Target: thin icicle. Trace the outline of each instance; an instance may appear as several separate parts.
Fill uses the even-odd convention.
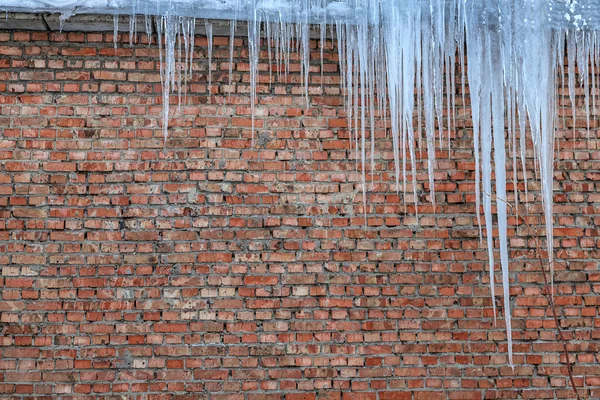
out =
[[[177,86],[178,98],[178,112],[181,113],[182,86],[183,80],[183,72],[181,67],[183,50],[182,49],[182,34],[180,31],[180,27],[183,23],[181,16],[176,23],[176,27],[175,38],[177,46],[177,50],[176,61],[174,61],[176,68],[176,80],[173,84]]]
[[[265,35],[265,39],[267,43],[269,66],[269,89],[271,89],[272,85],[273,66],[272,45],[272,32],[271,23],[268,19],[265,23],[266,29]]]
[[[136,15],[135,8],[134,6],[133,12],[129,19],[129,45],[133,47],[135,37],[136,35]]]
[[[434,111],[435,97],[435,85],[433,76],[435,69],[433,57],[435,53],[435,48],[432,42],[431,32],[428,31],[427,25],[424,25],[426,32],[425,37],[430,39],[424,41],[423,56],[423,89],[425,113],[425,122],[428,162],[428,166],[430,190],[430,201],[435,205],[434,171],[435,155],[435,115]]]
[[[183,82],[184,100],[184,104],[185,104],[187,97],[188,70],[190,61],[189,58],[190,54],[190,35],[189,31],[190,25],[188,20],[185,25],[182,33],[184,45],[184,53],[183,55],[184,59]],[[181,97],[180,99],[179,99],[181,104]],[[191,40],[193,40],[192,36]]]
[[[518,104],[519,134],[520,146],[520,150],[521,168],[523,176],[524,191],[525,199],[526,209],[528,209],[528,182],[526,162],[526,153],[527,149],[526,142],[526,114],[524,102],[523,100],[517,100]]]
[[[481,118],[482,175],[483,187],[483,201],[488,255],[490,287],[494,319],[496,323],[497,313],[495,299],[494,258],[493,250],[494,248],[493,239],[492,206],[492,164],[491,160],[492,138],[491,116],[490,109],[490,89],[488,81],[484,79],[482,87],[482,97],[480,106]]]
[[[196,20],[195,18],[191,18],[189,22],[189,44],[190,42],[189,49],[189,71],[188,69],[189,78],[191,79],[193,72],[193,65],[195,49],[195,40],[196,24]]]
[[[319,35],[320,35],[319,39],[320,61],[320,73],[321,77],[320,82],[321,88],[323,88],[324,70],[324,49],[326,42],[325,37],[326,39],[326,26],[325,22],[322,22],[319,26]]]
[[[114,48],[116,51],[117,47],[118,40],[119,24],[119,15],[114,15],[113,18],[113,42]]]
[[[152,37],[153,33],[152,24],[152,20],[147,11],[146,11],[144,16],[145,20],[145,26],[146,34],[148,42],[149,47],[152,43]]]
[[[258,68],[260,40],[260,21],[255,18],[254,22],[248,24],[248,40],[249,46],[250,68],[250,77],[251,83],[250,92],[251,96],[250,100],[251,106],[251,128],[252,142],[254,145],[255,123],[255,113],[256,95],[258,76]]]
[[[576,100],[575,96],[576,86],[576,74],[575,70],[576,62],[576,44],[575,33],[567,31],[567,42],[568,74],[569,97],[571,104],[573,124],[573,138],[575,138],[576,124]]]
[[[233,66],[234,43],[235,41],[235,29],[236,25],[235,21],[231,21],[230,24],[229,47],[229,63],[228,67],[229,71],[228,80],[228,101],[230,98],[232,90],[231,88],[232,84]]]
[[[207,40],[208,64],[208,91],[209,99],[212,92],[212,65],[213,43],[213,24],[205,19],[204,24],[205,22],[205,27]]]

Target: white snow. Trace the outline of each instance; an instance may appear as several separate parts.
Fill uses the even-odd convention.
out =
[[[507,168],[506,147],[512,152],[513,168],[520,168],[525,184],[525,200],[528,196],[525,156],[528,139],[533,143],[534,164],[539,172],[545,216],[546,242],[551,273],[553,269],[552,197],[557,75],[566,55],[568,62],[568,87],[574,115],[577,84],[583,87],[589,127],[590,89],[595,97],[596,79],[588,80],[589,67],[600,64],[600,47],[596,40],[600,25],[600,0],[431,0],[409,1],[387,0],[12,0],[0,0],[0,11],[59,12],[65,18],[76,13],[146,14],[146,31],[152,33],[148,15],[155,15],[161,57],[163,93],[163,133],[167,139],[171,93],[181,95],[192,72],[193,40],[196,18],[230,19],[232,38],[237,20],[247,20],[251,85],[252,129],[254,133],[254,112],[261,40],[267,39],[269,57],[277,68],[277,74],[287,74],[291,53],[299,52],[307,107],[310,58],[310,24],[318,24],[322,41],[328,25],[336,30],[341,72],[341,85],[346,94],[346,109],[350,130],[351,150],[361,162],[364,213],[367,213],[366,165],[369,154],[372,169],[375,164],[374,115],[377,111],[391,129],[395,167],[396,189],[417,203],[417,151],[426,152],[430,202],[435,203],[436,142],[440,147],[449,140],[455,112],[457,46],[461,73],[467,71],[474,137],[476,214],[481,234],[480,206],[483,205],[492,299],[495,295],[493,219],[492,210],[496,205],[501,276],[510,365],[512,361],[511,314],[509,288]],[[212,24],[206,23],[209,65],[212,57]],[[208,89],[212,84],[212,72],[208,68]],[[595,110],[596,98],[592,96],[591,107]],[[498,312],[493,298],[494,320]],[[462,73],[461,88],[467,86]],[[129,30],[136,30],[133,21]]]

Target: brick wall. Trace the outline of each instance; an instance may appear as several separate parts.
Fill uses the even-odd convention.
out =
[[[508,367],[503,319],[493,323],[485,249],[480,247],[474,211],[474,166],[469,121],[458,117],[451,154],[442,149],[438,155],[436,213],[427,201],[426,167],[419,165],[420,214],[406,213],[394,186],[391,141],[379,127],[375,188],[368,196],[368,226],[364,226],[360,180],[348,142],[335,51],[326,50],[323,86],[316,41],[309,110],[305,106],[294,60],[289,80],[260,85],[255,146],[251,143],[247,47],[243,38],[236,39],[233,85],[228,87],[228,38],[215,38],[212,96],[207,96],[205,38],[197,37],[196,71],[185,104],[173,118],[165,153],[160,129],[161,107],[157,48],[142,43],[130,48],[127,37],[115,51],[111,34],[56,33],[0,31],[0,255],[1,277],[0,398],[291,400],[332,400],[574,398],[567,385],[565,360],[549,309],[533,241],[523,224],[511,227],[511,300],[514,310],[515,370]],[[567,265],[557,265],[555,302],[571,350],[576,381],[588,398],[600,398],[600,278],[598,244],[600,159],[598,131],[564,131],[561,136],[555,183],[557,256]],[[530,165],[531,201],[529,224],[541,227],[539,199]]]

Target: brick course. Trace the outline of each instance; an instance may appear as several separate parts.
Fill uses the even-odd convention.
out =
[[[115,51],[112,34],[0,31],[0,261],[2,285],[0,303],[0,398],[286,400],[573,399],[566,377],[566,364],[543,289],[533,238],[513,214],[510,230],[515,369],[508,367],[503,319],[494,327],[485,249],[480,246],[474,206],[474,168],[468,105],[459,105],[451,150],[438,150],[436,209],[428,201],[427,168],[419,162],[419,214],[396,192],[391,141],[378,119],[376,169],[364,224],[360,168],[357,172],[338,80],[337,50],[326,49],[321,83],[318,43],[314,41],[309,109],[305,109],[296,58],[287,82],[275,74],[269,86],[266,48],[262,58],[255,133],[252,141],[247,48],[244,38],[235,38],[233,84],[229,86],[229,38],[214,37],[212,94],[207,92],[206,38],[197,36],[195,73],[181,109],[173,96],[170,136],[164,146],[161,128],[161,94],[157,47],[140,43],[130,48],[126,36]],[[560,130],[555,189],[556,254],[567,266],[556,265],[556,302],[575,365],[576,382],[589,399],[600,398],[600,277],[598,244],[600,159],[598,131],[572,130]],[[542,228],[538,188],[530,159],[530,208],[528,224]]]

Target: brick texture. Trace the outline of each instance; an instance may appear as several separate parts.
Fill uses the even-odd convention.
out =
[[[321,82],[318,42],[314,42],[309,108],[305,108],[297,59],[292,59],[287,82],[275,72],[270,86],[266,48],[263,53],[254,138],[252,142],[247,45],[242,37],[235,40],[233,83],[229,86],[228,38],[215,37],[212,93],[207,93],[206,39],[198,36],[195,73],[180,109],[174,96],[169,140],[163,146],[158,51],[143,38],[131,48],[126,37],[115,51],[111,34],[0,31],[0,262],[2,282],[0,304],[0,398],[290,400],[573,399],[566,377],[566,364],[547,301],[532,237],[514,215],[511,221],[511,302],[514,308],[515,369],[509,368],[503,318],[494,326],[485,251],[480,245],[474,207],[474,164],[468,106],[459,104],[451,151],[442,148],[438,154],[436,210],[429,204],[426,167],[418,163],[420,214],[396,192],[391,139],[378,118],[376,166],[364,221],[360,181],[349,142],[338,76],[337,51],[327,44]],[[600,399],[600,270],[598,266],[600,211],[600,131],[560,130],[555,189],[556,253],[565,264],[557,265],[555,302],[572,356],[577,384],[589,399]],[[530,213],[524,218],[543,235],[538,188],[530,159]]]

